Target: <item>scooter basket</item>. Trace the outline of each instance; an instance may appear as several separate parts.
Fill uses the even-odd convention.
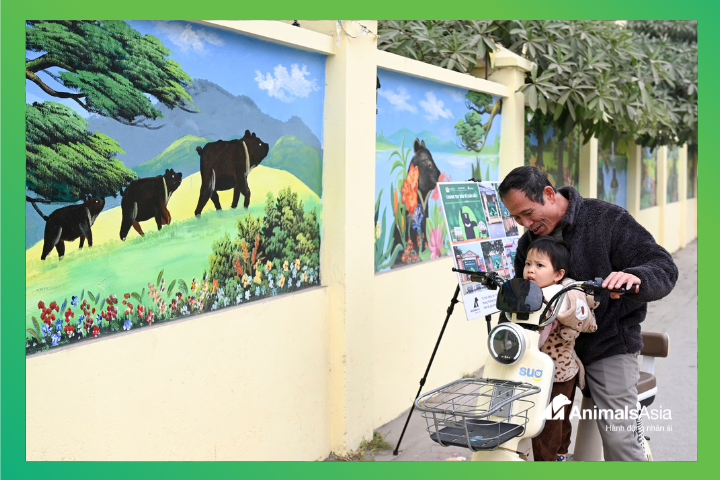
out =
[[[512,438],[522,435],[528,422],[528,411],[536,404],[529,397],[538,393],[541,388],[525,383],[504,380],[468,378],[458,380],[420,396],[414,404],[422,413],[422,417],[426,420],[426,428],[432,440],[443,446],[456,446],[468,448],[474,451],[495,449]]]

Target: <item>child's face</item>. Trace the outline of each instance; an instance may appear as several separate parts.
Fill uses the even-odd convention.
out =
[[[561,280],[565,273],[563,269],[556,271],[553,267],[549,256],[532,248],[528,253],[523,272],[523,277],[532,281],[542,288],[555,284]]]

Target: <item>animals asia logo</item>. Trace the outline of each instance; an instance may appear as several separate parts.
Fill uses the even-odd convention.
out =
[[[563,407],[571,404],[570,400],[563,394],[555,396],[542,413],[541,418],[545,420],[565,420],[565,410]]]

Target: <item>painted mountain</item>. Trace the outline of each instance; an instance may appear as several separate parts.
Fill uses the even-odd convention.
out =
[[[286,122],[274,118],[262,112],[250,97],[234,96],[216,84],[206,80],[195,80],[194,85],[188,90],[200,112],[190,113],[177,109],[169,110],[161,104],[155,106],[163,113],[164,118],[149,123],[152,127],[163,126],[156,130],[124,125],[105,117],[93,116],[88,118],[89,130],[103,133],[117,140],[126,153],[116,156],[141,177],[162,174],[167,167],[183,173],[184,178],[199,171],[199,156],[195,148],[219,139],[228,140],[242,137],[246,128],[252,131],[272,147],[262,165],[287,171],[297,177],[320,197],[321,191],[321,142],[299,118],[293,116]],[[28,203],[26,207],[26,248],[30,247],[43,237],[45,223]],[[105,210],[118,206],[121,199],[120,195],[106,198]],[[40,206],[46,216],[64,205],[55,204],[51,206]]]

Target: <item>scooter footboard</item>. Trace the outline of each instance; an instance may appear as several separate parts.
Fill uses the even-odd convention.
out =
[[[426,421],[426,428],[432,440],[443,446],[458,446],[468,448],[473,451],[492,450],[511,439],[523,434],[528,421],[528,412],[535,404],[534,396],[540,391],[539,387],[526,383],[503,380],[470,378],[458,380],[422,395],[414,403]]]

